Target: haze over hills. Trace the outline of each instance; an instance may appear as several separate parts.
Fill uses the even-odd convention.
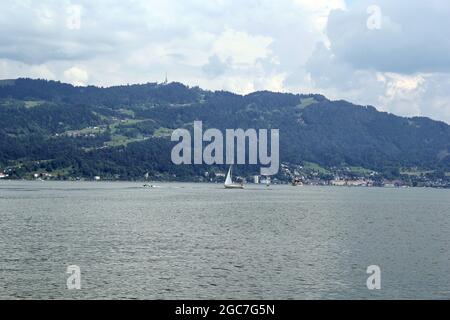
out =
[[[99,176],[114,179],[141,179],[147,171],[153,179],[194,180],[204,176],[205,172],[221,172],[226,168],[219,166],[174,166],[170,159],[170,152],[174,143],[170,141],[170,133],[177,128],[192,128],[193,120],[202,120],[204,128],[217,128],[223,130],[227,128],[280,128],[280,161],[285,165],[317,168],[318,174],[329,175],[335,168],[354,168],[358,172],[377,172],[395,177],[401,172],[428,172],[445,178],[450,168],[450,126],[446,123],[421,117],[406,118],[378,111],[372,106],[358,106],[345,101],[331,101],[321,95],[277,93],[262,91],[243,96],[223,91],[214,92],[186,86],[180,83],[129,85],[104,88],[90,86],[78,87],[54,81],[22,79],[0,81],[0,171],[8,170],[9,176],[15,178],[29,177],[38,172],[52,173],[53,177],[64,178]],[[256,166],[243,166],[237,169],[239,174],[248,175],[257,172]],[[277,177],[283,180],[283,171]]]

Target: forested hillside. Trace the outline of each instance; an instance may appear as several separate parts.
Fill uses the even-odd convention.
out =
[[[191,88],[179,83],[131,85],[106,88],[91,87],[79,87],[52,81],[24,79],[0,81],[0,171],[8,171],[11,178],[28,177],[37,172],[46,172],[63,179],[78,177],[91,178],[96,175],[112,179],[141,179],[147,171],[153,179],[194,180],[206,171],[219,172],[225,168],[200,166],[174,166],[170,160],[170,151],[173,145],[169,138],[172,130],[178,128],[192,128],[193,120],[202,120],[204,128],[280,128],[280,161],[287,165],[303,165],[310,162],[322,168],[354,167],[381,172],[399,172],[404,169],[444,174],[450,170],[450,125],[421,117],[405,118],[378,111],[372,106],[357,106],[345,101],[331,101],[320,95],[263,92],[241,95],[221,91],[211,92],[196,87]],[[236,169],[243,175],[255,172],[260,168],[245,166]]]

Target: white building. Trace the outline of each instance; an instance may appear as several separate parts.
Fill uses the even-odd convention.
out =
[[[344,186],[346,185],[346,181],[344,180],[332,180],[330,183],[331,185],[336,186]]]

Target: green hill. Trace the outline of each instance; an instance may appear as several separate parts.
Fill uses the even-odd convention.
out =
[[[206,91],[197,87],[191,88],[179,83],[161,84],[153,83],[102,88],[90,86],[80,87],[53,81],[22,79],[0,81],[0,169],[9,168],[12,177],[23,177],[39,171],[51,172],[62,178],[99,176],[120,179],[139,179],[148,171],[154,179],[171,179],[188,180],[204,175],[205,170],[218,171],[225,169],[202,166],[174,166],[170,160],[170,151],[173,145],[170,141],[171,130],[178,128],[191,128],[194,120],[202,120],[205,128],[280,128],[280,161],[288,165],[300,165],[311,162],[323,168],[341,167],[354,167],[383,172],[395,168],[408,171],[410,167],[416,170],[450,172],[450,126],[445,123],[421,117],[405,118],[378,111],[372,106],[358,106],[345,101],[331,101],[320,95],[275,93],[265,91],[242,95],[221,91]],[[250,174],[259,169],[251,166],[241,166],[237,173]]]

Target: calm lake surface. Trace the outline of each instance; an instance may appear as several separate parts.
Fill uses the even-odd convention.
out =
[[[13,299],[230,299],[355,299],[390,298],[413,299],[450,299],[450,190],[412,188],[408,189],[328,187],[255,186],[249,184],[245,190],[226,190],[216,184],[160,184],[161,188],[144,189],[141,183],[0,181],[0,298]],[[381,269],[381,290],[368,290],[366,286],[366,267],[377,264]],[[81,269],[81,290],[68,290],[66,267],[77,264]]]

